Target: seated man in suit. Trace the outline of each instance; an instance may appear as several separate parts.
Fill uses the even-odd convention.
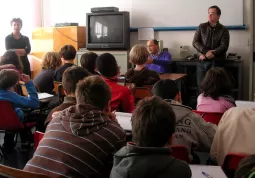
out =
[[[171,54],[169,52],[163,51],[159,51],[159,46],[158,41],[154,39],[155,40],[149,40],[147,43],[147,47],[150,54],[149,53],[149,57],[147,61],[147,66],[149,70],[153,70],[159,73],[169,73],[170,71],[171,58]]]

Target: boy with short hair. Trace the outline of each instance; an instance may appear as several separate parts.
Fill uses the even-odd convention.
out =
[[[29,76],[25,74],[19,74],[16,70],[12,69],[2,69],[0,72],[0,100],[3,100],[11,102],[13,104],[15,112],[16,112],[20,120],[23,121],[24,119],[24,114],[21,108],[38,108],[39,106],[39,101],[37,91],[32,81],[31,81]],[[20,77],[20,80],[24,82],[29,95],[28,97],[24,97],[10,90],[18,83],[19,79]]]
[[[114,111],[114,110],[122,112],[126,112],[131,113],[134,109],[134,98],[130,90],[126,87],[118,84],[118,79],[117,77],[119,70],[116,59],[115,58],[112,54],[108,53],[104,53],[99,56],[96,61],[96,67],[98,71],[103,78],[107,83],[110,86],[112,95],[111,102],[111,110]]]
[[[193,159],[192,154],[192,148],[196,148],[202,151],[207,151],[209,152],[217,127],[216,125],[207,122],[202,118],[198,115],[194,113],[190,107],[182,105],[181,94],[174,80],[167,79],[163,80],[157,82],[154,86],[152,90],[154,96],[158,96],[165,100],[170,104],[174,111],[176,116],[176,125],[175,136],[173,140],[173,145],[181,145],[185,146],[188,150],[190,155],[189,156],[191,161]]]
[[[74,64],[74,60],[76,56],[76,48],[75,50],[74,46],[70,45],[66,45],[61,48],[59,53],[64,64],[60,67],[61,68],[56,69],[54,76],[55,81],[62,82],[62,76],[65,70],[69,67],[73,66]]]
[[[77,84],[75,95],[77,100],[77,104],[62,111],[55,115],[47,127],[44,137],[40,142],[35,152],[33,157],[26,165],[24,169],[27,171],[45,174],[51,177],[89,177],[91,178],[106,177],[105,172],[109,160],[115,152],[125,145],[125,133],[124,131],[112,116],[110,112],[110,105],[111,93],[110,88],[104,80],[99,76],[89,76]]]
[[[170,156],[171,152],[170,145],[171,145],[175,130],[175,115],[170,105],[165,101],[157,97],[142,99],[138,104],[138,105],[131,118],[132,128],[132,134],[134,143],[129,143],[114,155],[114,163],[110,177],[113,178],[127,178],[132,177],[141,178],[145,177],[150,178],[189,178],[191,177],[191,171],[187,163],[177,160]]]
[[[52,119],[54,113],[60,111],[61,111],[71,106],[76,104],[75,92],[77,83],[81,80],[82,80],[86,77],[90,76],[90,73],[85,69],[79,66],[72,66],[68,68],[67,68],[63,74],[62,83],[66,96],[65,95],[64,100],[62,104],[58,106],[51,110],[51,111],[48,115],[47,119],[45,121],[44,125],[47,126],[48,124]]]

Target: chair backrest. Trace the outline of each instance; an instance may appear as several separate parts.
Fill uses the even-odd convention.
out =
[[[5,166],[1,164],[0,167],[0,178],[29,178],[27,177],[32,178],[49,178],[49,177],[43,174],[29,172],[22,170],[13,168],[6,166]]]
[[[44,133],[37,131],[34,133],[34,150],[36,150],[39,144],[39,143],[43,137],[44,135]]]
[[[13,108],[12,104],[10,102],[1,100],[0,103],[0,130],[13,131],[18,131],[24,128],[24,126],[19,119]]]
[[[226,175],[230,176],[230,177],[234,176],[235,172],[237,169],[239,164],[242,159],[248,157],[249,155],[238,153],[228,153],[225,157],[224,162],[222,166],[222,168]]]
[[[58,94],[63,95],[65,95],[64,90],[62,83],[63,82],[60,82],[54,81],[54,91],[58,96]]]
[[[171,146],[171,150],[172,150],[171,156],[172,156],[177,159],[184,161],[188,163],[190,163],[189,154],[189,153],[186,147],[185,147],[181,145],[174,145],[176,146]]]
[[[217,113],[203,112],[195,110],[193,110],[193,112],[199,114],[206,122],[210,122],[214,124],[218,125],[218,124],[220,121],[223,114],[224,113]]]
[[[148,97],[154,96],[153,95],[150,89],[145,87],[136,87],[134,90],[133,94],[136,100],[139,99],[137,100],[142,99]]]
[[[154,85],[143,85],[143,87],[147,88],[151,90],[152,90],[153,86]]]

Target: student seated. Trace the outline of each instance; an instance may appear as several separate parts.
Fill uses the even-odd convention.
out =
[[[99,56],[96,61],[96,66],[98,71],[103,78],[108,84],[110,86],[112,95],[111,102],[111,110],[114,111],[114,110],[122,112],[126,112],[131,113],[134,109],[134,98],[131,93],[131,91],[126,87],[118,84],[118,79],[117,77],[119,69],[118,68],[117,62],[115,58],[112,54],[108,53],[104,53]]]
[[[165,101],[157,97],[153,97],[151,98],[147,98],[140,101],[136,109],[132,115],[131,121],[132,127],[132,134],[134,143],[129,143],[114,155],[114,164],[110,176],[112,178],[127,178],[131,177],[140,178],[170,178],[191,178],[191,171],[187,163],[176,159],[170,156],[171,152],[170,146],[174,137],[175,127],[175,115],[170,105]]]
[[[13,67],[9,65],[11,64],[11,65],[15,66],[15,70],[19,71],[19,73],[22,73],[22,67],[23,69],[22,63],[21,63],[19,58],[15,51],[16,50],[7,50],[3,55],[1,58],[0,62],[0,66],[6,65],[4,66],[8,67],[6,68],[13,69]],[[8,65],[9,67],[6,66]]]
[[[158,81],[160,80],[160,79],[159,75],[155,71],[147,69],[146,64],[146,62],[148,58],[149,53],[144,45],[135,45],[131,50],[129,55],[130,57],[130,62],[134,64],[135,66],[135,68],[129,69],[129,70],[125,75],[125,82],[130,83],[135,83],[136,86],[140,87],[144,85],[152,85]]]
[[[156,83],[152,89],[153,95],[158,96],[167,101],[171,106],[176,116],[176,125],[175,136],[173,140],[173,145],[183,145],[188,149],[189,153],[190,160],[192,160],[192,154],[193,148],[198,149],[202,151],[210,151],[211,146],[213,139],[217,126],[213,124],[207,122],[202,118],[198,115],[193,112],[191,108],[182,104],[181,98],[181,94],[176,84],[173,80],[167,79],[165,80],[161,80]]]
[[[19,75],[16,70],[10,69],[4,69],[0,71],[0,100],[3,100],[11,102],[13,104],[15,112],[16,112],[20,120],[23,121],[24,119],[24,114],[21,108],[38,108],[39,104],[38,95],[35,87],[29,76],[24,74]],[[15,92],[13,92],[13,87],[18,83],[19,79],[20,77],[20,80],[24,82],[29,95],[28,97],[24,97],[19,95]]]
[[[80,61],[81,66],[87,70],[93,75],[100,75],[99,73],[95,71],[96,67],[96,60],[98,56],[97,54],[92,52],[87,52],[89,53],[85,53],[81,56]]]
[[[48,52],[44,55],[42,63],[42,69],[36,76],[34,80],[34,84],[39,88],[40,92],[51,93],[53,92],[54,88],[54,74],[56,69],[61,66],[62,62],[59,54],[55,52]]]
[[[62,61],[64,64],[62,66],[55,70],[54,79],[55,81],[62,82],[62,76],[65,70],[69,67],[73,66],[74,64],[74,60],[76,56],[76,48],[75,50],[74,46],[70,45],[66,45],[61,48],[59,53]]]
[[[225,70],[222,68],[216,67],[209,69],[205,76],[201,84],[201,93],[198,97],[197,102],[197,110],[199,111],[206,112],[210,112],[223,113],[228,110],[228,109],[236,106],[234,98],[231,96],[232,92],[232,85],[229,77]]]
[[[67,109],[60,112],[56,115],[54,117],[47,127],[44,137],[40,142],[31,160],[25,166],[24,170],[34,172],[45,174],[52,178],[57,177],[87,177],[94,178],[103,177],[104,169],[107,165],[108,161],[116,151],[120,149],[125,143],[125,132],[119,125],[110,112],[110,106],[111,92],[109,87],[100,76],[90,76],[77,84],[77,88],[75,93],[77,101],[76,105],[72,106]]]
[[[13,103],[12,104],[17,115],[21,122],[25,121],[24,120],[24,113],[22,109],[23,108],[38,108],[39,106],[39,102],[37,93],[36,88],[35,88],[33,83],[28,75],[22,74],[20,75],[16,70],[12,69],[2,69],[0,72],[0,100],[9,101],[7,102]],[[15,134],[13,133],[7,132],[6,134],[5,132],[4,143],[4,150],[9,153],[12,152],[15,147],[14,138]],[[14,92],[14,88],[17,83],[18,83],[19,79],[23,82],[24,82],[29,95],[28,97],[24,97]],[[21,132],[21,134],[22,148],[27,145],[26,141],[30,138],[26,137],[28,136],[26,132]]]
[[[255,128],[255,110],[251,109],[242,108],[234,107],[225,112],[218,126],[218,128],[215,134],[211,148],[210,154],[213,159],[216,159],[219,165],[222,165],[227,154],[232,152],[236,153],[249,154],[247,155],[255,154],[255,144],[254,139],[255,131],[254,126]]]
[[[84,78],[89,76],[90,74],[87,70],[79,66],[74,66],[67,68],[63,74],[62,83],[64,91],[66,95],[62,104],[58,106],[51,110],[51,111],[48,115],[47,119],[45,121],[45,126],[49,125],[48,124],[52,119],[54,113],[61,111],[71,106],[76,104],[75,92],[77,83],[81,80],[85,79]]]

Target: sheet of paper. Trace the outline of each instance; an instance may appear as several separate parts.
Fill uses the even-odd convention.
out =
[[[138,28],[138,40],[149,40],[154,39],[154,29],[152,28]]]
[[[131,118],[132,114],[130,113],[116,112],[115,115],[116,113],[116,117],[118,121],[118,122],[123,129],[129,131],[133,130],[132,129],[131,122]]]
[[[213,178],[227,178],[227,177],[224,173],[220,166],[214,166],[198,165],[189,165],[191,169],[192,173],[192,178],[206,178],[206,176],[201,173],[203,172],[207,174]]]
[[[55,96],[47,93],[38,93],[38,96],[39,100],[45,99],[48,98]]]

